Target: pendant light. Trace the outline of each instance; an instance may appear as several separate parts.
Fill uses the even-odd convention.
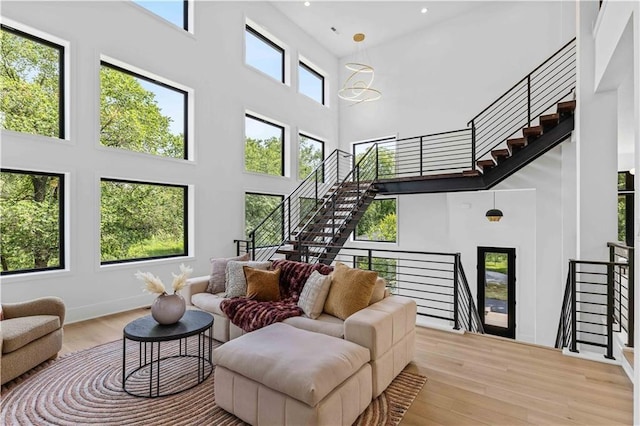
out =
[[[493,208],[487,211],[486,214],[487,219],[491,222],[497,222],[501,220],[503,216],[503,212],[495,207],[495,197],[496,195],[494,190],[493,195]]]
[[[345,63],[345,68],[349,71],[349,75],[345,81],[342,87],[338,92],[338,96],[342,99],[357,104],[364,102],[370,102],[380,99],[382,95],[380,91],[372,87],[375,74],[374,68],[367,64],[366,55],[363,49],[359,48],[354,62]],[[353,37],[353,41],[361,45],[365,38],[364,33],[356,33]]]

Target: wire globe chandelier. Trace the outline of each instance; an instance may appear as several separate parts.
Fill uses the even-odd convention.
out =
[[[350,72],[342,87],[338,92],[338,95],[341,99],[352,102],[355,104],[374,101],[380,99],[382,95],[380,91],[372,87],[375,76],[375,72],[373,67],[364,63],[362,62],[350,62],[345,64],[345,68]],[[365,35],[361,33],[356,33],[353,37],[354,42],[359,43],[364,42]]]

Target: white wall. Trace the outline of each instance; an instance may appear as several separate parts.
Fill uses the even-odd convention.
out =
[[[376,71],[374,87],[382,91],[382,100],[348,107],[342,101],[340,111],[340,141],[345,150],[350,142],[399,133],[402,138],[465,128],[468,121],[575,36],[575,13],[573,2],[487,2],[481,7],[477,7],[471,12],[371,48],[366,49],[366,55]],[[341,83],[347,75],[343,65],[353,57],[347,57],[340,60]]]
[[[332,86],[337,78],[337,59],[266,2],[195,2],[195,33],[190,35],[131,2],[4,2],[2,6],[2,17],[52,35],[69,43],[70,105],[70,139],[66,141],[2,131],[2,167],[68,173],[68,261],[66,270],[3,277],[1,287],[3,303],[50,295],[61,296],[66,302],[69,322],[85,319],[149,304],[152,298],[141,291],[141,284],[132,276],[137,270],[151,271],[168,282],[182,261],[191,265],[197,274],[209,273],[209,257],[234,255],[233,239],[242,238],[244,231],[244,191],[287,194],[297,185],[296,179],[264,176],[244,172],[244,113],[246,109],[263,114],[288,126],[289,176],[297,176],[297,131],[302,130],[326,140],[325,153],[337,148],[338,127],[337,96],[329,91],[329,107],[324,107],[297,92],[297,58],[298,52],[323,70]],[[193,161],[166,159],[101,147],[98,140],[99,83],[98,79],[100,55],[106,55],[193,89],[195,106],[193,110],[195,156]],[[190,224],[192,248],[188,257],[100,267],[99,228],[99,179],[103,176],[191,185],[192,219]],[[245,18],[256,22],[288,46],[291,85],[284,85],[243,64]]]

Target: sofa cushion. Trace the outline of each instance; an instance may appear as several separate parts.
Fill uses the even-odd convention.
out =
[[[298,301],[298,305],[304,312],[306,316],[312,319],[318,318],[322,312],[331,284],[331,276],[323,275],[314,270],[307,280]]]
[[[292,317],[282,321],[286,324],[293,326],[297,328],[338,338],[344,338],[344,322],[340,319],[323,313],[316,319],[312,319],[305,316]]]
[[[267,262],[249,261],[245,262],[239,261],[230,261],[227,263],[226,274],[226,297],[230,298],[239,297],[246,297],[247,285],[243,267],[247,266],[258,269],[265,270],[269,269],[271,262]]]
[[[210,259],[212,270],[206,292],[214,294],[226,291],[225,285],[226,281],[226,268],[229,261],[249,261],[250,259],[249,253],[245,253],[245,254],[237,257],[227,258],[212,258]]]
[[[60,328],[60,317],[53,315],[35,315],[8,319],[2,321],[2,337],[3,341],[2,348],[2,353],[10,353]]]
[[[280,301],[280,296],[279,286],[280,268],[272,271],[256,269],[248,266],[243,267],[247,284],[247,298],[265,302],[270,301]]]
[[[214,350],[214,360],[216,365],[220,365],[243,376],[289,396],[313,407],[338,386],[353,375],[370,360],[368,349],[348,341],[295,328],[286,324],[279,323],[271,325],[228,342]]]
[[[332,277],[332,284],[324,307],[324,311],[329,314],[344,320],[354,313],[368,306],[378,276],[376,271],[367,271],[355,268],[351,268],[341,262],[337,262]]]
[[[370,301],[369,300],[369,305],[371,305],[378,302],[384,298],[386,294],[386,282],[384,278],[378,277],[374,286]]]
[[[205,293],[197,293],[193,295],[191,299],[191,303],[198,308],[205,311],[225,317],[226,316],[220,307],[220,303],[225,299],[225,293],[212,294],[204,292]]]
[[[332,267],[320,263],[312,264],[282,259],[278,259],[273,262],[273,268],[281,268],[280,287],[281,298],[285,299],[292,297],[297,301],[306,281],[313,271],[317,271],[324,275],[328,275],[333,271]]]

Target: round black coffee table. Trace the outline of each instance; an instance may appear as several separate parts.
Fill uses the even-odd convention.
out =
[[[172,395],[190,389],[204,381],[213,372],[212,353],[212,338],[205,335],[206,330],[212,337],[213,316],[205,311],[188,310],[177,324],[167,325],[160,325],[149,315],[133,321],[126,325],[123,331],[123,357],[122,380],[123,390],[130,395],[151,398]],[[127,340],[138,342],[137,367],[134,353],[127,353]],[[134,363],[134,368],[127,373],[127,361]]]

